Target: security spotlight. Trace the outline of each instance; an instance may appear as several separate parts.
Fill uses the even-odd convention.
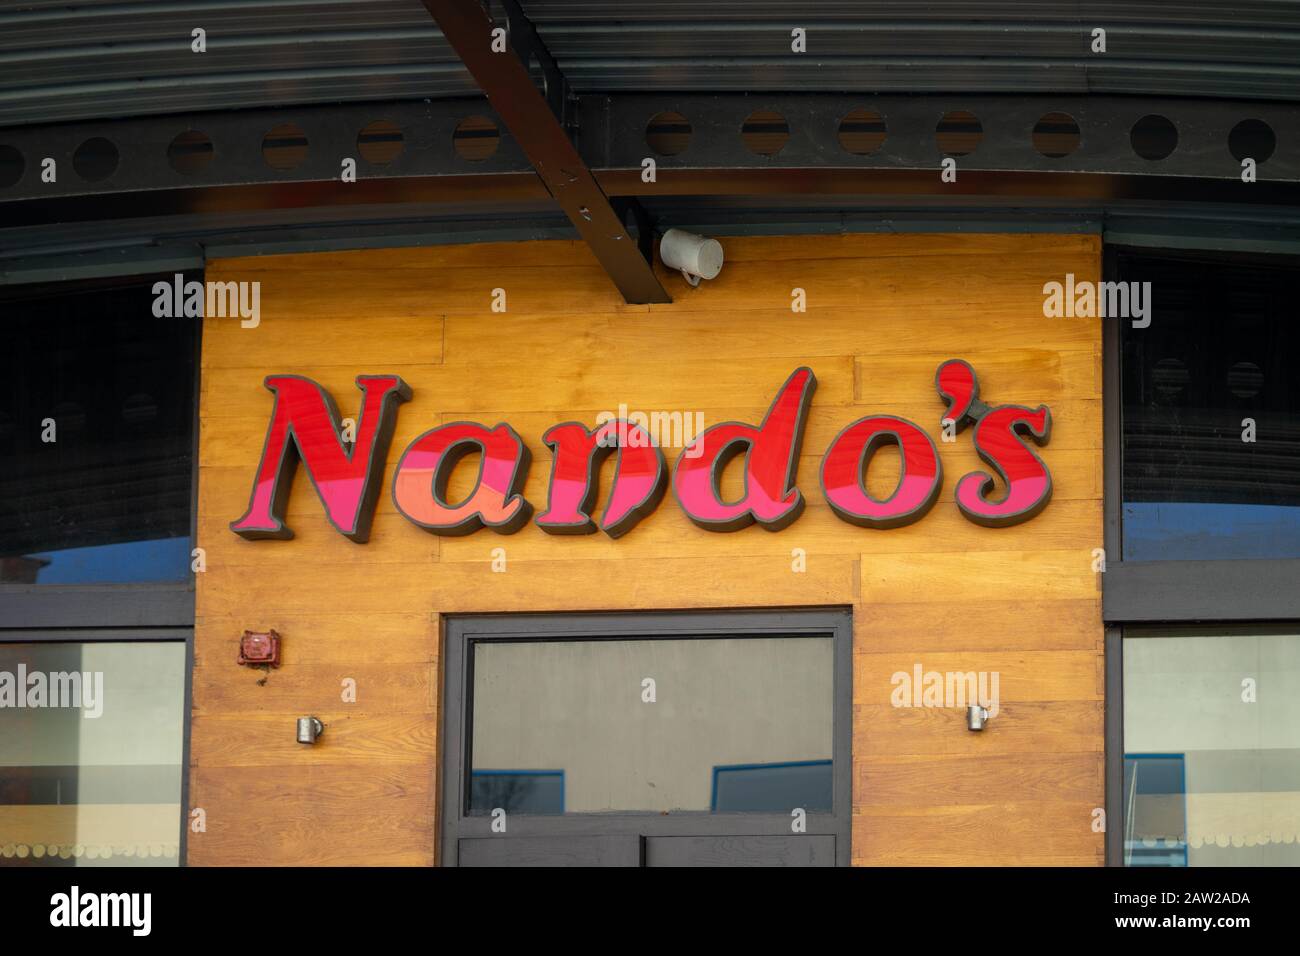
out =
[[[985,707],[978,704],[972,704],[967,707],[968,715],[968,729],[972,731],[983,731],[986,721],[990,719],[990,711]]]
[[[322,722],[314,716],[297,718],[297,742],[310,745],[315,743],[318,737],[323,733],[324,727]]]
[[[660,243],[660,257],[665,266],[680,271],[689,285],[697,287],[701,279],[714,279],[719,273],[723,264],[723,249],[716,240],[694,234],[680,229],[672,228],[663,233]]]

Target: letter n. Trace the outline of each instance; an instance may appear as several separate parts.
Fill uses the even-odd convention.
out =
[[[553,451],[553,463],[549,488],[548,509],[536,519],[537,525],[550,534],[587,534],[598,529],[590,515],[599,494],[599,475],[602,461],[617,447],[617,463],[609,497],[599,527],[612,538],[617,538],[629,531],[658,505],[666,489],[667,469],[662,453],[645,430],[629,421],[609,420],[591,431],[579,422],[567,422],[554,426],[545,433],[544,440]]]
[[[356,383],[364,395],[354,444],[343,442],[339,411],[331,396],[318,383],[298,375],[267,376],[263,385],[276,396],[271,421],[246,513],[230,526],[235,533],[249,539],[292,539],[293,533],[283,522],[297,462],[302,461],[332,524],[344,536],[358,543],[367,541],[381,482],[382,472],[396,422],[397,404],[410,400],[411,390],[397,375],[357,376]]]

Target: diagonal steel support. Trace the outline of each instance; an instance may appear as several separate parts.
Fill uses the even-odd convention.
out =
[[[630,234],[568,136],[564,125],[569,107],[566,82],[535,31],[514,0],[506,0],[507,25],[497,25],[478,0],[422,0],[440,28],[550,192],[587,243],[629,303],[668,302],[672,300],[656,277],[650,260]],[[535,63],[546,91],[539,90],[529,69]],[[640,230],[644,241],[650,238],[644,224]]]

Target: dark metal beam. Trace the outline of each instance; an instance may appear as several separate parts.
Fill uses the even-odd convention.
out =
[[[629,302],[640,303],[672,301],[654,273],[653,266],[632,238],[566,132],[564,125],[568,99],[566,86],[552,58],[518,7],[508,0],[508,44],[494,46],[494,21],[476,0],[423,0],[445,37],[474,78],[551,193]],[[535,61],[542,76],[546,94],[537,88],[528,66]]]
[[[969,171],[1072,173],[1220,180],[1244,196],[1264,182],[1300,182],[1300,152],[1294,144],[1294,131],[1300,128],[1300,104],[1140,97],[1088,96],[961,95],[725,94],[661,93],[582,97],[578,103],[583,153],[591,168],[640,171],[645,157],[654,157],[661,178],[666,171],[696,169],[919,170],[939,179],[941,162],[947,154],[956,158],[956,187]],[[1241,158],[1255,159],[1257,183],[1242,182]]]

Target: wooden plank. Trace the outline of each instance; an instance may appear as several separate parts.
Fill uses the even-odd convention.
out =
[[[416,764],[371,764],[360,767],[286,764],[268,767],[198,768],[192,778],[192,802],[206,811],[206,831],[189,835],[188,848],[190,865],[261,866],[432,865],[435,839],[427,821],[433,816],[434,800],[431,777]],[[250,812],[250,808],[273,809],[273,813]]]
[[[976,803],[996,803],[1010,794],[1023,801],[1085,801],[1101,807],[1104,783],[1104,756],[1099,753],[1056,753],[1048,754],[1012,754],[871,756],[862,758],[855,767],[855,806],[860,808],[902,806],[958,806]]]
[[[204,377],[215,368],[246,368],[264,376],[277,365],[304,367],[343,367],[354,372],[380,367],[394,359],[394,342],[410,342],[424,362],[435,364],[442,362],[444,318],[439,314],[389,316],[369,310],[349,322],[322,323],[316,315],[280,310],[253,328],[244,328],[238,319],[209,321],[205,326],[202,359]]]
[[[979,368],[981,363],[1008,350],[1031,349],[1047,352],[1090,352],[1099,343],[1099,320],[1062,319],[1026,324],[1026,312],[1042,308],[1021,298],[1009,303],[997,302],[934,322],[927,316],[931,303],[892,297],[845,307],[810,306],[806,313],[793,313],[787,304],[745,310],[729,307],[691,314],[689,322],[667,312],[611,314],[591,313],[576,328],[569,315],[510,313],[493,317],[529,344],[529,353],[584,355],[599,353],[634,356],[642,348],[687,356],[713,353],[731,361],[755,357],[859,355],[869,363],[873,356],[908,356],[918,349],[942,358],[965,357]],[[464,364],[483,359],[482,317],[475,315],[446,316],[445,353],[450,363]],[[933,381],[933,367],[923,380]]]
[[[855,700],[865,706],[893,704],[900,687],[913,688],[912,702],[922,695],[912,678],[918,665],[923,674],[998,674],[998,694],[1002,708],[1021,702],[1084,700],[1102,700],[1103,684],[1099,658],[1094,650],[1090,650],[930,652],[923,657],[915,653],[854,653]]]
[[[861,865],[892,866],[940,866],[993,864],[1019,866],[1060,866],[1101,865],[1104,861],[1104,834],[1091,832],[1092,812],[1096,805],[1090,801],[1002,801],[963,806],[894,806],[887,808],[863,807],[855,814],[853,831],[855,862]]]
[[[292,659],[269,671],[218,660],[194,668],[192,688],[193,711],[196,715],[295,712],[305,715],[324,708],[362,715],[436,714],[437,664],[424,662],[382,663],[308,663]],[[355,700],[343,699],[350,691]]]
[[[981,600],[999,594],[1016,594],[1027,600],[1073,600],[1095,597],[1097,589],[1096,575],[1092,570],[1092,548],[1082,547],[1077,549],[1054,551],[1004,551],[992,552],[882,555],[862,563],[862,597],[869,603],[916,602],[929,599],[957,608],[966,600]]]
[[[963,601],[958,615],[947,602],[922,601],[913,603],[867,603],[854,610],[854,653],[910,652],[918,655],[931,651],[996,650],[1040,649],[1051,650],[1102,649],[1104,634],[1100,625],[1100,598],[1065,601],[1025,601],[1020,599]]]
[[[344,613],[326,616],[311,612],[294,615],[276,615],[257,622],[258,627],[274,628],[281,636],[284,666],[327,663],[337,665],[353,664],[394,665],[437,662],[441,644],[437,621],[427,610],[379,614]],[[204,638],[195,652],[195,667],[236,666],[239,636],[249,627],[250,615],[245,611],[231,615],[209,615],[198,619],[195,624]]]
[[[373,764],[403,763],[433,771],[433,758],[437,750],[437,720],[433,715],[406,713],[391,715],[372,715],[345,711],[342,703],[315,712],[326,728],[316,744],[309,747],[296,742],[294,713],[194,714],[191,729],[191,767],[196,768],[249,767],[367,767]]]
[[[855,756],[927,754],[944,755],[1026,754],[1036,753],[1103,752],[1103,706],[1101,701],[1080,700],[1039,702],[1004,702],[997,717],[980,733],[968,731],[964,708],[896,708],[888,703],[855,703],[854,716]]]
[[[495,409],[566,410],[592,408],[617,410],[620,401],[632,408],[690,410],[727,404],[766,408],[795,367],[810,365],[818,377],[819,390],[841,391],[847,400],[852,394],[854,370],[851,356],[813,358],[797,355],[724,365],[700,356],[669,361],[645,355],[626,365],[595,364],[576,372],[573,362],[563,357],[532,357],[511,362],[483,361],[457,367],[396,364],[381,368],[277,366],[276,374],[307,375],[334,395],[343,416],[356,418],[362,396],[354,381],[358,374],[380,372],[402,376],[413,389],[413,399],[399,411],[401,429],[393,441],[399,447],[438,422],[429,420],[429,411],[490,411]],[[262,370],[245,368],[213,368],[205,375],[201,391],[213,417],[261,419],[264,434],[274,400],[262,385]],[[931,400],[926,407],[937,423],[942,407],[931,383],[921,382],[921,393]]]

